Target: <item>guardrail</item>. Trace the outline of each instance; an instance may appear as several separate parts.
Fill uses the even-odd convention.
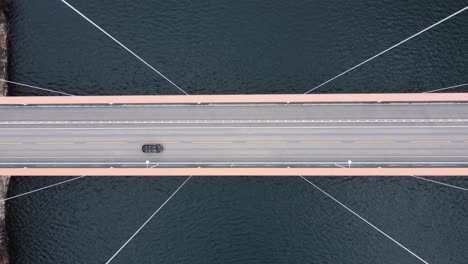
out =
[[[468,168],[299,168],[295,167],[287,168],[159,168],[154,168],[0,168],[0,175],[23,176],[126,176],[221,176],[468,176]]]
[[[79,104],[83,105],[104,104],[199,104],[222,103],[334,103],[357,102],[365,103],[373,102],[377,103],[394,102],[468,102],[468,93],[386,93],[384,94],[268,94],[246,95],[173,95],[151,96],[42,96],[20,97],[0,97],[0,105],[62,105]]]

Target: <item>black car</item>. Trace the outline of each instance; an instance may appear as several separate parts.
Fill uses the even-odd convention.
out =
[[[144,144],[142,147],[142,152],[147,153],[159,153],[163,151],[163,149],[164,149],[162,144]]]

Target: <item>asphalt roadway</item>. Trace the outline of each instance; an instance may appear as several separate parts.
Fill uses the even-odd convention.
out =
[[[163,166],[167,167],[216,166],[349,166],[348,160],[352,166],[468,166],[468,104],[456,103],[376,104],[306,104],[220,105],[170,105],[48,106],[0,106],[0,167],[91,167],[126,167]],[[162,153],[143,154],[140,147],[146,143],[162,143],[165,149]]]

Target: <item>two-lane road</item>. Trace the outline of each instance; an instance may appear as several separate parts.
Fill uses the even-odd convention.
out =
[[[0,166],[107,166],[144,166],[147,159],[151,166],[272,166],[344,166],[349,159],[359,166],[425,166],[429,165],[446,166],[459,166],[468,165],[468,104],[445,103],[428,104],[302,104],[272,105],[165,105],[127,106],[73,106],[69,107],[47,106],[34,106],[0,107]],[[141,152],[142,143],[162,143],[166,148],[161,154],[146,154]]]

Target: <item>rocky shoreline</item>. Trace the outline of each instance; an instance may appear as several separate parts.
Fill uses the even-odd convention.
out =
[[[0,0],[0,79],[7,79],[8,55],[8,38],[7,40],[8,32],[7,14],[8,12],[9,0]],[[5,218],[6,213],[5,202],[1,200],[0,205],[0,264],[9,264],[8,249],[8,238],[6,230],[6,225]],[[8,194],[8,189],[10,180],[10,176],[0,176],[0,199],[5,199]],[[8,91],[7,83],[3,82],[0,82],[0,96],[6,96]]]
[[[7,37],[8,31],[8,26],[7,19],[6,15],[8,10],[9,0],[0,0],[0,57],[0,79],[7,79],[8,55],[8,41]],[[0,82],[0,95],[6,96],[8,91],[7,83],[3,82]]]
[[[9,264],[8,249],[8,238],[6,230],[5,213],[5,202],[1,202],[0,207],[0,264]],[[1,176],[0,179],[0,198],[4,199],[7,195],[10,178],[9,176]]]

